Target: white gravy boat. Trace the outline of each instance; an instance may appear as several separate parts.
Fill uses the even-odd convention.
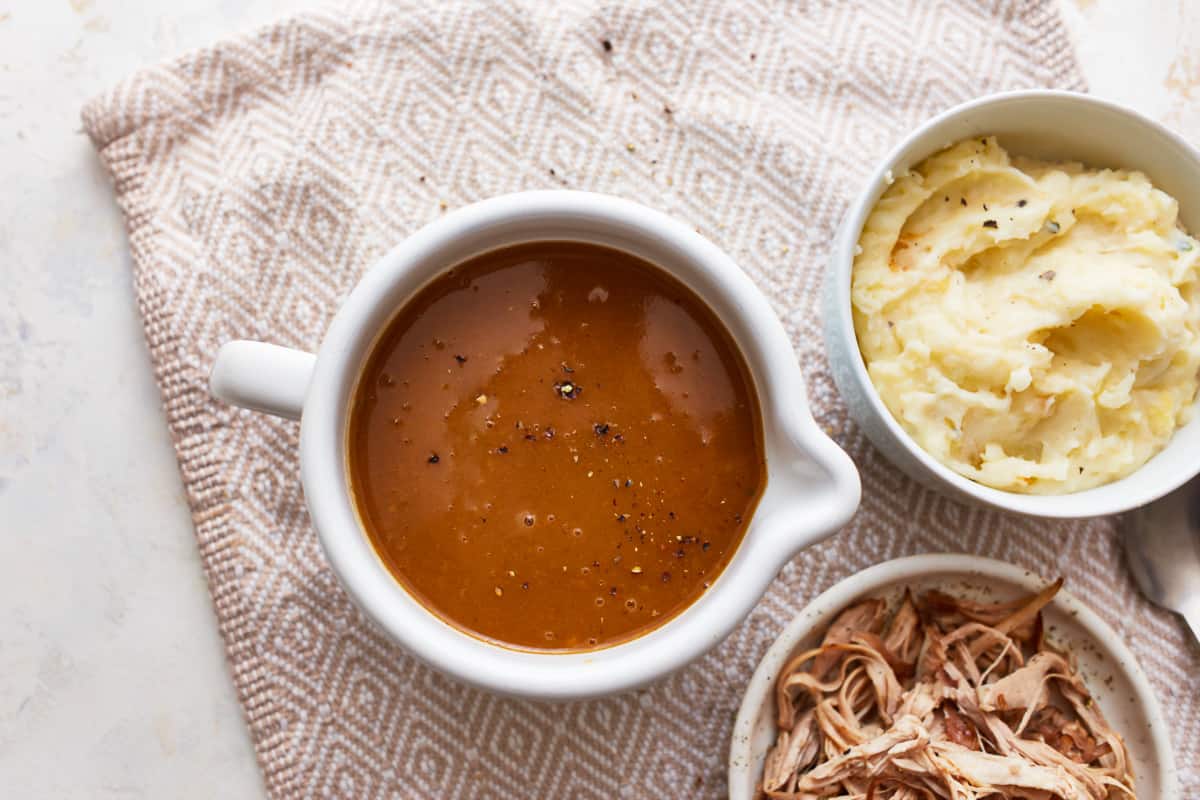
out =
[[[223,346],[212,369],[210,388],[215,397],[246,408],[301,420],[300,465],[307,506],[324,551],[346,591],[382,630],[415,655],[449,675],[496,692],[548,700],[576,699],[632,689],[676,670],[720,642],[749,613],[783,565],[800,550],[833,534],[852,517],[860,498],[860,481],[852,461],[817,426],[808,408],[804,383],[787,335],[765,298],[729,257],[686,225],[636,203],[605,195],[566,191],[534,191],[500,196],[449,213],[402,242],[368,271],[337,313],[316,355],[259,342],[235,341]],[[351,496],[346,465],[347,415],[360,371],[378,334],[411,296],[449,267],[489,250],[532,240],[575,240],[616,247],[657,265],[691,288],[723,320],[750,368],[761,407],[768,482],[741,544],[709,590],[683,612],[645,635],[604,649],[575,653],[541,653],[510,649],[474,637],[446,623],[412,597],[381,563],[361,526]]]

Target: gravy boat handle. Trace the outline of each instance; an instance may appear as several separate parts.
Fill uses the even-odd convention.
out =
[[[316,359],[315,355],[308,352],[257,341],[237,340],[223,344],[216,357],[209,378],[209,391],[212,396],[233,405],[290,419],[300,419]]]

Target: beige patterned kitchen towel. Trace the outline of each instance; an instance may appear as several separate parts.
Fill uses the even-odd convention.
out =
[[[721,796],[732,717],[747,677],[782,623],[822,588],[866,565],[913,552],[967,550],[1059,575],[1127,639],[1152,677],[1171,722],[1185,786],[1200,783],[1197,677],[1200,653],[1173,617],[1152,609],[1135,593],[1108,520],[1050,525],[962,507],[917,487],[884,462],[847,420],[821,351],[816,298],[829,245],[842,210],[875,161],[908,129],[941,109],[985,92],[1033,86],[1083,86],[1053,0],[861,0],[760,0],[749,2],[614,0],[610,2],[375,4],[301,16],[140,73],[86,106],[85,127],[114,178],[136,265],[136,291],[233,677],[273,798],[628,798]],[[208,398],[205,377],[221,342],[244,337],[315,349],[341,299],[382,252],[446,210],[499,193],[549,186],[596,190],[632,198],[688,221],[732,255],[770,299],[793,339],[820,423],[852,454],[863,474],[864,505],[846,532],[792,561],[748,620],[709,656],[643,692],[556,708],[499,698],[458,685],[416,662],[367,625],[336,584],[313,535],[297,479],[297,424],[229,408]]]

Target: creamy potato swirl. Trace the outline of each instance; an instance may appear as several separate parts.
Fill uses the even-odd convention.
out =
[[[872,381],[886,406],[919,445],[954,470],[981,483],[1009,491],[1050,494],[1077,491],[1119,479],[1146,463],[1191,416],[1200,373],[1200,246],[1179,224],[1177,203],[1141,173],[1011,157],[992,137],[963,141],[931,157],[893,181],[864,224],[853,269],[852,304],[858,342]]]

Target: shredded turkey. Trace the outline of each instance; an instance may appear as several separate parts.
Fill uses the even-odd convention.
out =
[[[1107,723],[1079,675],[1072,656],[1047,644],[1041,613],[1063,585],[1060,579],[1033,595],[1004,604],[972,603],[935,590],[916,598],[908,590],[890,614],[887,601],[869,598],[844,609],[833,621],[818,647],[799,653],[785,665],[776,684],[777,738],[765,761],[761,792],[774,800],[1027,800],[1111,800],[1135,798],[1133,772],[1123,739]]]

